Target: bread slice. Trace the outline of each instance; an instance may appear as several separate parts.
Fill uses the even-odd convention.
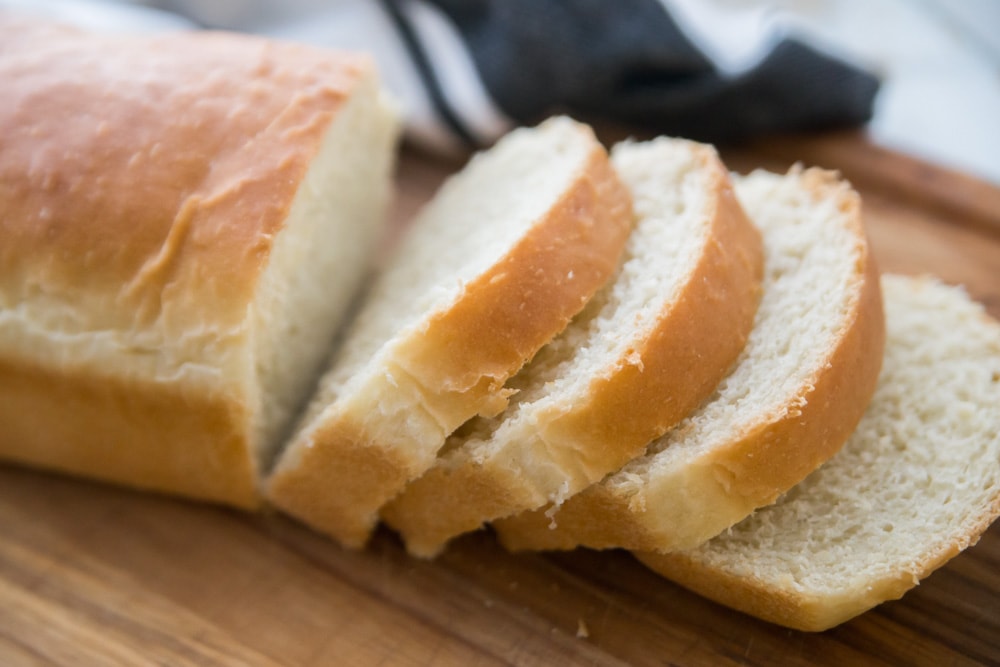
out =
[[[865,416],[843,450],[774,505],[767,507],[695,550],[663,555],[638,554],[647,565],[686,587],[729,606],[781,625],[818,632],[843,622],[884,601],[897,598],[974,542],[1000,514],[1000,327],[960,290],[931,280],[886,276],[883,280],[888,328],[885,362],[879,386]]]
[[[383,227],[397,132],[396,116],[382,98],[373,64],[366,58],[247,37],[208,33],[136,38],[94,35],[38,21],[7,16],[0,18],[0,211],[0,458],[154,490],[252,508],[260,503],[258,478],[322,370],[337,326],[363,279]]]
[[[412,554],[434,556],[453,535],[480,527],[484,522],[561,500],[597,481],[643,451],[645,445],[693,410],[714,388],[743,348],[757,307],[763,256],[760,236],[735,199],[726,170],[711,147],[663,137],[650,143],[616,145],[611,163],[631,191],[638,219],[615,277],[557,339],[544,348],[510,385],[517,390],[507,411],[498,417],[476,419],[449,440],[447,450],[430,470],[414,482],[382,511],[387,523],[401,532]]]
[[[362,546],[376,522],[378,509],[433,464],[437,452],[456,428],[476,414],[496,414],[505,407],[509,391],[503,383],[560,331],[613,273],[633,220],[630,197],[589,128],[565,118],[553,118],[534,129],[516,130],[453,177],[423,210],[368,299],[298,433],[280,461],[269,485],[270,498],[278,507],[349,546]]]
[[[696,546],[774,500],[839,450],[860,418],[873,391],[882,357],[884,326],[877,273],[865,239],[858,195],[832,172],[795,169],[783,176],[758,171],[736,181],[736,192],[749,215],[762,228],[766,259],[763,295],[751,336],[733,372],[723,380],[707,403],[647,449],[647,453],[564,503],[496,523],[502,542],[510,549],[567,549],[578,546],[666,551]]]

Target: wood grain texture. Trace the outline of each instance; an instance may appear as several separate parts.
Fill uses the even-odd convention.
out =
[[[805,634],[767,624],[708,602],[652,574],[623,552],[509,555],[485,532],[461,538],[436,562],[411,560],[391,533],[382,530],[365,552],[349,552],[279,515],[256,516],[5,466],[0,467],[0,665],[500,665],[776,665],[974,665],[1000,662],[1000,525],[906,596],[823,634]],[[723,154],[732,166],[782,168],[793,160],[841,169],[863,193],[870,236],[883,271],[936,274],[948,282],[961,283],[998,318],[1000,308],[1000,189],[872,148],[855,134],[794,141]],[[402,161],[396,218],[399,225],[453,167],[408,153]]]

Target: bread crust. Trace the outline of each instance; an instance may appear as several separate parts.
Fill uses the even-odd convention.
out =
[[[858,260],[854,270],[858,289],[845,326],[835,345],[781,413],[761,416],[755,425],[724,446],[714,447],[669,478],[662,475],[647,481],[642,504],[605,484],[596,484],[566,501],[556,512],[534,511],[497,522],[496,528],[502,543],[509,549],[570,549],[581,546],[663,552],[692,548],[713,537],[760,507],[771,503],[841,449],[862,416],[873,393],[881,367],[885,330],[879,275],[865,236],[857,194],[840,189],[841,180],[833,173],[812,169],[801,174],[803,183],[816,197],[837,196],[842,210],[850,215],[850,226],[857,238]]]
[[[4,410],[0,457],[122,483],[247,507],[255,505],[255,381],[248,311],[276,236],[282,231],[297,190],[341,106],[363,80],[375,76],[370,60],[250,37],[205,33],[134,38],[91,34],[28,19],[0,16],[0,73],[5,99],[0,111],[0,333],[0,391],[20,407]]]
[[[974,434],[961,430],[961,440],[948,439],[949,419],[959,424],[968,420],[962,411],[935,413],[921,395],[928,381],[937,378],[954,389],[963,389],[972,378],[964,371],[951,375],[948,368],[951,363],[985,365],[987,374],[1000,357],[1000,326],[979,309],[981,332],[968,331],[940,301],[909,302],[927,288],[943,289],[928,279],[887,276],[883,281],[891,319],[894,313],[893,301],[903,295],[904,303],[919,303],[924,311],[919,319],[901,318],[898,327],[915,320],[914,333],[895,339],[905,347],[887,351],[887,358],[895,357],[896,369],[888,368],[882,382],[903,382],[896,388],[887,385],[884,399],[877,394],[870,409],[877,425],[862,426],[863,440],[850,442],[849,459],[827,463],[851,474],[846,478],[833,473],[813,481],[792,503],[823,497],[815,512],[828,505],[834,514],[853,500],[869,510],[839,524],[839,529],[813,539],[813,531],[804,531],[801,555],[790,540],[777,547],[762,536],[761,545],[748,538],[746,527],[741,528],[743,549],[726,548],[722,554],[710,543],[701,549],[667,554],[635,553],[636,557],[653,570],[708,598],[771,622],[806,631],[821,631],[840,624],[887,600],[896,599],[966,548],[973,546],[1000,514],[1000,485],[990,482],[974,491],[975,500],[958,489],[962,484],[942,471],[952,460],[961,470],[965,461],[975,459],[987,482],[998,477],[996,440],[984,458],[961,449],[978,445],[977,437],[994,438],[996,418],[981,422]],[[945,476],[948,495],[957,494],[944,523],[935,514],[937,507],[922,507],[917,517],[920,540],[903,539],[904,549],[889,536],[855,547],[871,560],[859,572],[835,561],[814,565],[810,556],[836,543],[838,532],[847,535],[865,531],[856,521],[873,526],[891,519],[893,512],[880,507],[881,484],[866,486],[864,477],[880,483],[887,470],[907,470],[892,482],[898,495],[923,495],[926,476]],[[942,344],[934,338],[955,326],[964,327],[956,339],[929,360],[927,350]],[[989,394],[975,393],[980,406],[992,405],[995,389]],[[919,426],[907,430],[896,420],[919,419]],[[856,468],[857,462],[875,457],[872,470]],[[788,525],[774,516],[782,511],[778,504],[768,521]],[[776,547],[781,556],[771,560],[764,551]],[[949,298],[968,300],[964,294],[953,290]],[[981,356],[977,346],[982,340],[989,351]],[[840,480],[833,488],[824,488],[827,480]],[[906,451],[912,449],[922,453],[913,459]],[[929,365],[914,368],[917,358]],[[816,576],[829,567],[828,577]],[[779,563],[790,559],[787,569]],[[909,355],[896,356],[901,349]],[[894,440],[907,448],[898,449]]]
[[[28,466],[60,471],[136,488],[226,504],[245,509],[260,507],[256,470],[257,466],[245,427],[251,407],[232,397],[202,393],[201,388],[181,384],[165,385],[133,379],[96,376],[86,369],[47,369],[0,360],[0,456]]]
[[[268,498],[279,508],[350,547],[362,547],[378,519],[378,509],[432,464],[437,451],[454,429],[478,413],[495,414],[507,403],[503,383],[563,328],[613,272],[632,223],[631,197],[613,171],[603,148],[594,140],[593,148],[572,183],[547,212],[499,262],[464,286],[455,304],[430,318],[421,332],[396,345],[386,373],[375,376],[363,387],[336,401],[298,435],[268,483]],[[399,399],[399,409],[386,405]],[[419,442],[417,432],[429,434]]]
[[[992,510],[957,540],[937,550],[910,569],[898,570],[876,581],[867,580],[861,585],[835,593],[776,587],[754,575],[738,575],[722,570],[715,570],[701,565],[686,552],[663,553],[635,552],[636,558],[653,571],[696,593],[721,604],[772,623],[807,632],[820,632],[841,624],[887,601],[899,599],[919,582],[970,546],[974,545],[981,535],[1000,514],[1000,495]]]
[[[276,234],[282,229],[297,188],[330,122],[361,77],[372,72],[370,60],[359,56],[332,57],[320,51],[247,37],[209,33],[178,34],[142,39],[102,36],[7,18],[0,23],[4,45],[0,54],[0,74],[8,101],[0,115],[4,244],[0,245],[5,289],[36,274],[45,278],[42,287],[86,300],[88,316],[108,326],[153,327],[160,318],[172,334],[197,325],[239,326]]]
[[[757,311],[763,267],[763,250],[759,232],[747,219],[732,191],[727,173],[713,150],[707,146],[691,145],[702,168],[709,172],[714,205],[701,253],[681,285],[676,299],[667,304],[654,323],[635,337],[637,344],[588,385],[586,394],[573,398],[571,407],[557,406],[508,438],[503,453],[482,461],[461,460],[452,466],[445,459],[412,484],[382,512],[388,524],[401,532],[411,553],[422,556],[435,556],[449,539],[462,532],[479,528],[484,522],[541,506],[557,493],[574,492],[594,482],[642,452],[648,442],[662,434],[702,402],[711,393],[743,349]],[[545,454],[539,460],[552,460],[560,469],[560,474],[540,484],[538,465],[518,465],[519,454],[506,451],[532,447]]]

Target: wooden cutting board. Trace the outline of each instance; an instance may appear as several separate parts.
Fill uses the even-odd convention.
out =
[[[280,516],[255,516],[0,465],[0,664],[335,665],[621,664],[658,665],[828,665],[901,664],[953,665],[1000,662],[1000,525],[909,594],[824,634],[805,634],[770,625],[710,603],[658,577],[621,552],[513,556],[504,552],[487,533],[466,536],[434,563],[408,558],[393,535],[381,531],[366,552],[348,552]],[[815,138],[774,141],[725,155],[730,165],[742,171],[757,166],[781,169],[793,161],[840,168],[863,193],[870,234],[883,270],[934,274],[960,284],[1000,318],[1000,188],[870,146],[860,134],[837,134]],[[399,174],[401,193],[394,218],[400,226],[454,166],[406,153]]]

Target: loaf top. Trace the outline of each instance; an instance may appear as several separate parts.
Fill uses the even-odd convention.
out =
[[[130,355],[138,368],[143,355],[175,372],[183,366],[220,365],[245,340],[248,305],[277,233],[282,227],[298,186],[323,137],[324,130],[355,87],[375,70],[367,59],[247,37],[208,33],[139,37],[97,35],[0,14],[0,74],[5,102],[0,106],[0,292],[0,353],[41,364],[52,350],[38,342],[59,338],[66,361],[90,359],[99,364],[116,354]]]

